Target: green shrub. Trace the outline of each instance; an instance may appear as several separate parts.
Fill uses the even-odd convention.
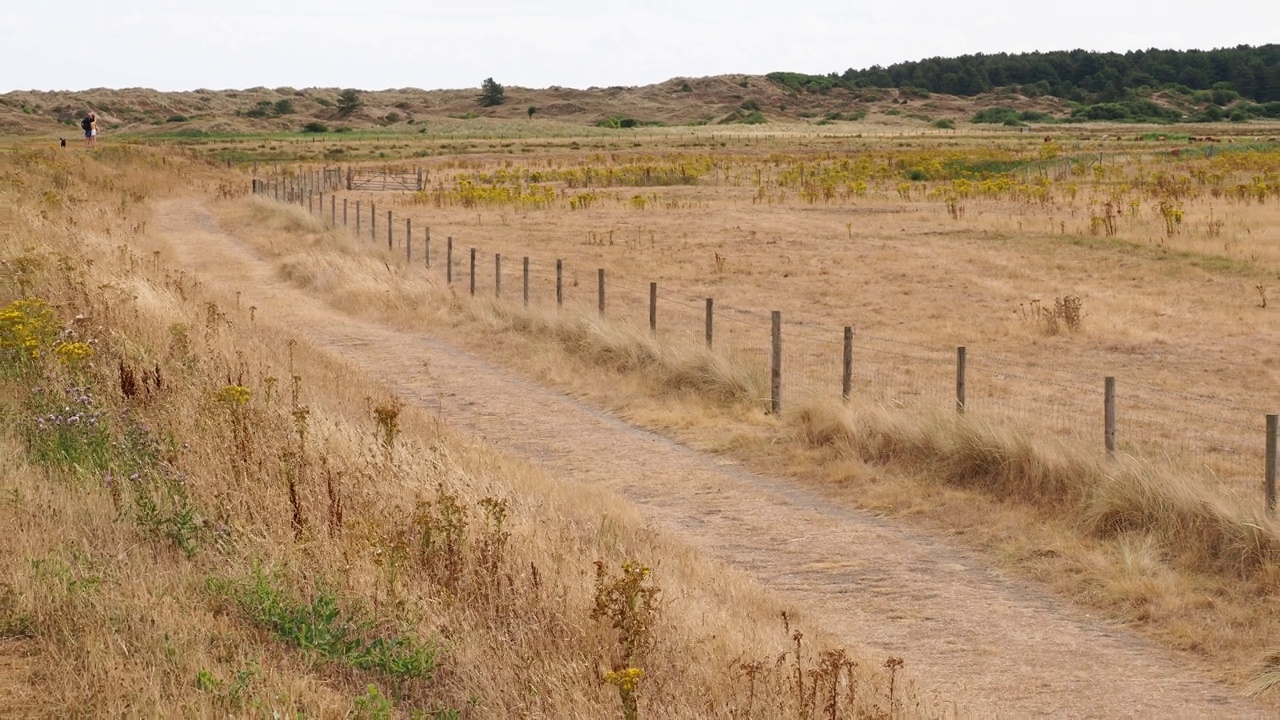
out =
[[[939,129],[946,129],[948,130],[955,129],[955,123],[949,119],[940,119],[933,122],[932,126]]]
[[[286,98],[279,100],[274,104],[273,108],[276,115],[294,114],[295,110],[292,100]]]
[[[760,111],[761,107],[757,101],[753,99],[749,99],[745,101],[740,105],[741,109],[749,111]]]
[[[1234,88],[1231,83],[1221,82],[1223,83],[1216,83],[1211,91],[1211,99],[1214,104],[1221,106],[1225,106],[1239,99],[1239,94]]]
[[[796,92],[807,92],[819,94],[828,94],[835,85],[835,81],[832,77],[790,72],[774,72],[766,74],[766,79]]]
[[[491,77],[486,79],[482,82],[481,93],[478,99],[482,107],[492,107],[503,104],[506,100],[505,95],[505,88]]]
[[[1162,106],[1150,100],[1142,99],[1113,103],[1100,103],[1079,108],[1073,111],[1072,118],[1096,121],[1144,122],[1165,123],[1179,120],[1183,117],[1179,111]],[[1221,109],[1211,105],[1221,115]]]
[[[176,114],[168,117],[166,122],[171,123],[183,123],[188,122],[189,118],[183,115]]]
[[[1048,113],[1038,111],[1029,110],[1018,113],[1018,119],[1024,122],[1047,123],[1052,123],[1056,121],[1055,117]]]
[[[315,121],[304,124],[302,131],[308,133],[325,133],[329,131],[329,129],[325,124]]]
[[[248,110],[244,114],[249,117],[260,119],[273,117],[275,114],[275,108],[271,101],[264,100],[256,103],[254,107]]]
[[[634,128],[644,124],[633,118],[615,114],[607,117],[596,122],[596,126],[611,129],[630,128]]]
[[[353,89],[346,89],[341,92],[337,101],[337,109],[339,114],[345,117],[359,110],[363,105],[363,101],[358,92]]]
[[[1013,108],[1002,106],[995,106],[978,111],[971,119],[970,122],[976,124],[1001,124],[1011,120],[1018,122],[1018,113]]]

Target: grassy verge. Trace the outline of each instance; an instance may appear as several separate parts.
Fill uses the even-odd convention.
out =
[[[0,664],[18,680],[0,698],[2,715],[225,715],[571,716],[813,715],[819,698],[833,698],[840,713],[882,715],[924,707],[892,663],[863,658],[823,640],[822,628],[804,628],[804,643],[779,621],[781,608],[751,582],[648,530],[640,517],[607,493],[564,483],[458,435],[261,315],[158,260],[146,238],[150,200],[176,187],[211,191],[224,181],[199,162],[122,147],[94,157],[21,152],[0,159],[0,191],[15,201],[14,228],[0,242],[0,495],[7,540],[0,554]],[[299,263],[297,277],[341,287],[348,280]],[[311,232],[285,222],[286,232]]]
[[[834,500],[896,515],[959,536],[988,549],[1012,567],[1204,661],[1211,670],[1241,685],[1272,671],[1280,584],[1280,534],[1273,520],[1226,503],[1172,466],[1108,462],[1070,446],[951,416],[890,411],[870,405],[808,404],[775,419],[761,413],[765,373],[736,359],[660,343],[643,331],[591,316],[528,310],[487,300],[460,299],[411,274],[389,276],[381,261],[332,234],[341,251],[328,251],[308,242],[298,251],[279,250],[278,261],[301,286],[341,276],[318,289],[340,308],[412,325],[424,321],[535,376],[623,412],[637,422],[670,432],[699,447],[733,452],[765,470],[820,482]],[[293,215],[294,210],[260,203],[253,206],[254,221],[238,225],[237,232],[267,244],[273,216]]]

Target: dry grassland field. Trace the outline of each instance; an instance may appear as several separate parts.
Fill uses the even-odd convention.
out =
[[[559,152],[510,142],[468,147],[472,154],[369,167],[423,173],[424,192],[347,192],[344,179],[323,199],[315,166],[288,167],[286,182],[312,182],[299,204],[341,225],[341,202],[354,232],[357,201],[371,245],[386,245],[387,211],[392,211],[392,245],[403,250],[406,219],[411,222],[420,263],[428,227],[438,267],[451,236],[458,291],[470,292],[469,251],[477,249],[477,294],[495,293],[495,253],[504,257],[506,295],[520,300],[522,257],[530,257],[531,301],[554,302],[554,262],[564,261],[567,303],[596,307],[599,269],[605,269],[607,315],[648,326],[650,282],[658,282],[658,328],[679,343],[702,340],[707,297],[716,299],[719,345],[767,368],[771,310],[783,312],[783,370],[788,398],[841,396],[844,325],[854,328],[853,392],[891,406],[949,407],[955,400],[956,346],[967,347],[966,402],[970,413],[1099,451],[1104,446],[1103,378],[1117,377],[1118,443],[1123,453],[1173,460],[1181,474],[1195,474],[1241,504],[1260,503],[1265,415],[1280,407],[1280,368],[1274,312],[1280,268],[1275,198],[1280,152],[1250,137],[1199,144],[1131,130],[1129,135],[939,139],[736,135],[664,142],[576,142]]]
[[[1082,126],[1025,132],[924,132],[889,126],[646,129],[578,134],[548,122],[555,132],[390,135],[293,141],[278,137],[138,141],[61,154],[20,141],[0,160],[3,282],[0,286],[0,406],[3,410],[4,553],[0,587],[0,714],[263,714],[465,717],[873,717],[1031,714],[1268,716],[1280,711],[1280,524],[1265,508],[1266,415],[1280,412],[1280,152],[1275,125],[1232,126],[1235,136],[1200,137],[1196,127]],[[1114,448],[1108,453],[1105,378],[1114,378]]]

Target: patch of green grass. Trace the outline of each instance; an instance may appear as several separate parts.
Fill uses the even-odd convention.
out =
[[[376,686],[372,684],[368,686],[365,694],[354,699],[355,717],[372,720],[389,720],[394,717],[394,706],[390,699],[383,695]]]
[[[120,516],[131,516],[146,536],[167,540],[188,557],[195,556],[206,530],[202,515],[188,496],[176,472],[161,461],[166,454],[164,447],[145,427],[130,421],[113,423],[106,407],[89,384],[57,382],[46,376],[44,383],[29,387],[19,409],[8,418],[24,441],[27,459],[34,464],[62,471],[70,478],[91,478],[94,484],[105,489]]]
[[[1060,238],[1074,246],[1090,249],[1103,249],[1118,250],[1133,254],[1151,262],[1157,267],[1162,267],[1171,272],[1179,272],[1182,267],[1192,267],[1219,274],[1239,277],[1256,278],[1267,274],[1256,264],[1248,260],[1155,246],[1148,244],[1114,238],[1069,235]]]
[[[100,474],[109,469],[112,457],[111,434],[101,408],[90,386],[50,384],[32,387],[28,394],[21,425],[28,455],[31,461],[38,465],[79,470]]]
[[[299,601],[277,586],[275,579],[257,569],[250,577],[239,582],[211,581],[214,589],[233,599],[248,619],[272,632],[277,638],[329,662],[335,662],[360,670],[379,673],[401,679],[419,679],[429,677],[435,669],[437,649],[408,635],[387,636],[375,634],[372,621],[342,610],[334,593],[320,590],[310,602]]]

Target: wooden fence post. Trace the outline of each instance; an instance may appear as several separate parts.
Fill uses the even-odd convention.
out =
[[[1116,404],[1116,380],[1114,376],[1107,376],[1104,380],[1104,422],[1105,444],[1106,451],[1109,457],[1114,458],[1116,450],[1117,427]]]
[[[314,214],[314,198],[312,190],[308,189],[306,195],[307,202],[307,206],[309,214]]]
[[[522,275],[523,297],[523,303],[526,308],[529,304],[529,257],[525,255],[522,259]]]
[[[347,227],[349,225],[348,220],[348,199],[344,197],[343,210],[343,215],[344,227]]]
[[[318,206],[320,216],[323,218],[324,204],[324,193],[322,189],[318,196],[319,201]]]
[[[476,289],[476,248],[472,247],[470,250],[470,263],[469,267],[470,271],[469,275],[470,295],[474,296]]]
[[[770,376],[771,410],[773,414],[780,415],[782,406],[781,391],[782,338],[781,333],[781,311],[771,311],[771,372]]]
[[[598,312],[602,317],[605,313],[605,270],[602,268],[598,268]]]
[[[453,238],[450,236],[447,237],[446,254],[446,280],[448,284],[452,284],[453,274],[453,266],[452,262],[453,246]]]
[[[355,231],[358,236],[361,229],[361,201],[357,200],[355,204]]]
[[[967,358],[967,348],[960,345],[957,349],[956,382],[956,412],[964,415],[966,407],[966,380]]]
[[[1277,466],[1280,461],[1280,439],[1280,414],[1268,414],[1266,418],[1266,455],[1264,488],[1266,512],[1271,515],[1275,514],[1277,503]]]
[[[375,204],[371,201],[370,205],[371,211],[371,241],[376,241],[376,209]]]
[[[494,269],[495,275],[495,298],[501,298],[501,253],[495,253],[495,265]]]
[[[842,374],[842,398],[846,403],[851,399],[853,357],[852,353],[853,349],[853,330],[852,326],[845,326],[844,331]]]
[[[408,264],[411,260],[411,247],[412,243],[411,240],[412,236],[411,227],[411,219],[407,217],[405,221],[406,229],[406,261]]]
[[[392,210],[387,210],[387,236],[388,248],[389,250],[393,248],[393,233]]]
[[[656,334],[657,324],[657,293],[658,289],[657,282],[651,282],[649,289],[649,326],[652,334]]]
[[[556,300],[557,308],[562,308],[563,304],[563,264],[561,259],[556,259]]]
[[[430,230],[429,226],[425,228],[424,239],[424,253],[425,267],[430,269],[431,263],[431,255],[430,248],[431,250],[430,237]]]
[[[713,347],[713,331],[714,303],[713,298],[709,297],[705,299],[705,343],[707,348],[710,349]]]
[[[330,224],[336,227],[336,196],[331,193],[330,198],[331,219]]]

